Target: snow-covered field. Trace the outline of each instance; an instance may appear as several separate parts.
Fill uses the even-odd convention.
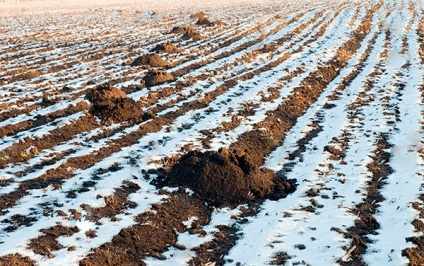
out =
[[[424,58],[424,1],[409,0],[353,1],[328,0],[276,1],[269,0],[201,1],[118,1],[14,1],[6,0],[0,3],[0,265],[377,265],[424,265],[424,201],[423,186],[424,164]],[[252,194],[245,203],[216,206],[191,189],[166,186],[168,173],[184,154],[196,150],[204,152],[245,147],[259,168],[271,170],[296,183],[295,189],[283,197],[269,199]],[[89,96],[93,89],[104,88],[106,83],[124,94],[144,116],[133,118],[131,111],[105,123]],[[155,53],[168,63],[164,66],[130,64],[140,56]],[[173,75],[170,81],[147,84],[153,68]],[[172,43],[176,51],[153,52],[155,46]]]

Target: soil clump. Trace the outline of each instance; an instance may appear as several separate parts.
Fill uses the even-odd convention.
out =
[[[159,55],[155,54],[145,54],[147,55],[143,55],[135,59],[131,64],[131,66],[142,66],[161,67],[166,67],[170,66],[170,63],[161,58]]]
[[[295,189],[295,180],[287,180],[268,169],[260,169],[252,160],[250,155],[241,150],[229,150],[222,147],[218,152],[212,151],[201,152],[197,151],[192,151],[181,157],[181,160],[172,168],[167,177],[166,182],[172,186],[181,186],[188,187],[194,191],[204,200],[216,207],[229,206],[251,202],[255,200],[269,198],[274,199],[283,197]]]
[[[177,48],[174,44],[170,43],[166,43],[164,44],[160,44],[156,45],[153,49],[150,50],[150,52],[165,53],[178,53],[182,51],[181,49]]]
[[[146,75],[143,80],[146,86],[148,86],[148,87],[172,81],[175,79],[173,75],[162,70],[150,70]]]
[[[225,26],[226,24],[220,20],[212,21],[211,21],[207,18],[199,18],[199,19],[196,23],[196,25],[202,26],[213,27]]]
[[[182,39],[184,40],[188,40],[191,39],[195,41],[202,40],[203,38],[203,37],[196,29],[186,26],[177,26],[172,29],[172,33],[176,33],[182,35]]]
[[[85,98],[92,103],[92,107],[90,109],[90,113],[100,118],[103,124],[108,124],[127,121],[132,122],[137,122],[143,119],[144,112],[141,109],[133,99],[127,98],[127,95],[122,90],[111,87],[109,83],[108,85],[101,85],[96,88],[91,90],[86,94]]]
[[[201,12],[198,12],[194,14],[193,13],[190,17],[193,19],[202,19],[206,18],[206,15],[203,11],[199,11]]]

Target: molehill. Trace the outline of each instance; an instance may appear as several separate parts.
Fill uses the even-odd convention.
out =
[[[127,97],[126,93],[119,89],[113,87],[109,84],[104,84],[92,89],[86,94],[85,99],[91,102],[92,106],[90,109],[90,113],[100,118],[103,124],[108,124],[122,122],[126,121],[131,122],[137,122],[148,119],[151,115],[144,113],[134,100]]]
[[[181,157],[179,163],[175,164],[168,174],[166,181],[171,186],[178,186],[187,187],[191,189],[204,200],[210,204],[217,207],[232,206],[266,198],[273,199],[281,198],[295,190],[296,185],[294,180],[287,180],[282,176],[268,169],[261,169],[253,163],[249,154],[239,150],[229,150],[222,147],[218,152],[214,151],[198,152],[200,151],[192,151]]]

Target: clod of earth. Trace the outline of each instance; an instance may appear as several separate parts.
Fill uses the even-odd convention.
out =
[[[110,124],[114,122],[124,122],[122,121],[136,122],[142,120],[144,113],[134,100],[127,97],[126,93],[121,90],[114,88],[109,85],[102,85],[91,90],[86,94],[85,98],[93,104],[90,109],[90,113],[100,118],[104,124]]]
[[[197,41],[203,39],[203,37],[197,30],[190,27],[184,26],[177,26],[172,29],[172,33],[176,33],[182,35],[182,39],[185,40],[194,39],[192,40]]]
[[[170,63],[161,58],[159,55],[155,54],[145,54],[147,55],[143,55],[135,59],[131,64],[131,66],[140,66],[147,65],[153,67],[166,67],[170,66]]]
[[[201,152],[197,151],[192,151],[181,157],[180,162],[175,165],[168,174],[166,182],[171,186],[183,186],[188,187],[210,204],[218,207],[229,206],[251,202],[258,199],[264,199],[269,198],[273,199],[283,197],[294,190],[296,186],[294,180],[286,180],[282,177],[267,169],[261,169],[253,163],[249,155],[240,150],[229,150],[222,147],[218,152],[212,151]]]
[[[197,25],[204,26],[209,26],[212,22],[208,20],[210,19],[206,18],[199,18],[199,19],[196,23]]]
[[[207,16],[206,15],[203,11],[199,11],[201,12],[198,12],[194,14],[193,13],[190,17],[194,19],[203,19]]]
[[[172,81],[175,79],[173,75],[164,71],[160,70],[150,70],[146,75],[143,80],[146,86],[152,86]]]
[[[196,25],[203,26],[214,27],[225,26],[226,24],[220,20],[215,21],[211,21],[207,18],[199,18],[199,19],[196,23]]]
[[[150,52],[167,53],[178,53],[182,51],[181,49],[177,48],[174,44],[170,43],[166,43],[164,44],[159,44],[154,47]]]

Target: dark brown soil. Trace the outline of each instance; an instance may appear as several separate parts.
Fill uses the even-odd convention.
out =
[[[182,35],[182,39],[185,40],[194,39],[192,40],[197,41],[203,39],[203,37],[196,29],[186,26],[177,26],[172,29],[172,32],[175,33]]]
[[[8,255],[0,257],[0,266],[35,266],[35,263],[31,261],[28,257],[22,257],[21,255],[17,254],[10,254],[12,255]]]
[[[205,265],[205,262],[213,262],[217,265],[224,265],[226,262],[224,256],[228,254],[229,250],[234,246],[238,238],[236,234],[237,230],[236,226],[231,227],[224,225],[220,225],[216,227],[219,231],[214,234],[213,240],[205,243],[200,246],[193,249],[196,253],[196,256],[192,258],[188,264],[191,265]]]
[[[199,19],[196,23],[196,25],[204,26],[208,26],[212,24],[212,22],[207,18],[199,18]]]
[[[199,19],[196,23],[196,25],[202,26],[213,27],[225,26],[226,24],[220,20],[215,21],[211,21],[207,18],[206,17],[204,18],[199,18]]]
[[[415,247],[408,248],[402,251],[402,255],[407,257],[410,261],[410,266],[415,266],[424,265],[424,236],[421,234],[420,236],[407,238],[407,241],[415,244]],[[412,223],[416,231],[421,233],[424,232],[424,223],[420,220],[424,215],[424,209],[422,208],[424,200],[424,194],[421,194],[418,201],[412,204],[413,208],[420,212],[419,218],[415,219]],[[419,52],[421,59],[421,64],[424,64],[424,21],[421,19],[417,32],[419,39],[420,47]],[[424,99],[424,87],[422,84],[420,87],[421,99]],[[421,157],[424,158],[424,149],[421,149]]]
[[[56,239],[60,236],[70,236],[79,231],[78,227],[66,227],[59,225],[46,229],[42,229],[41,232],[45,234],[35,239],[32,239],[28,246],[32,250],[37,254],[48,256],[49,258],[53,258],[55,256],[50,252],[62,249],[63,247],[58,243]]]
[[[243,151],[237,150],[230,151],[223,148],[219,152],[209,151],[205,152],[193,151],[183,156],[178,164],[174,165],[167,177],[168,184],[172,186],[185,186],[190,188],[196,192],[199,196],[209,203],[215,206],[229,206],[249,202],[258,199],[268,198],[277,191],[284,194],[288,193],[295,188],[294,182],[289,182],[278,179],[272,171],[265,169],[260,169],[257,165],[253,163],[251,157]]]
[[[193,13],[190,17],[194,19],[203,19],[207,16],[206,15],[203,11],[199,11],[201,12],[198,12],[194,14]]]
[[[97,221],[105,217],[113,218],[116,215],[123,212],[127,207],[135,206],[136,204],[128,200],[128,195],[135,192],[140,188],[136,183],[126,182],[122,188],[117,189],[113,195],[105,197],[105,207],[93,208],[87,204],[80,205],[84,210],[88,212],[88,219],[92,221]]]
[[[145,54],[147,55],[143,55],[135,59],[131,64],[131,66],[141,66],[145,65],[153,67],[166,67],[170,66],[170,63],[161,58],[159,55],[155,54]]]
[[[406,249],[402,251],[402,255],[408,257],[411,266],[415,266],[424,265],[424,236],[420,236],[407,238],[406,241],[411,242],[417,246],[411,247]],[[415,219],[412,224],[417,232],[424,232],[424,224],[420,219]],[[421,203],[416,202],[412,204],[413,208],[420,212],[419,217],[424,217],[424,210]],[[424,195],[420,195],[420,201],[422,202],[424,199]]]
[[[368,236],[368,235],[375,234],[380,225],[374,216],[380,203],[384,200],[380,192],[380,190],[384,185],[387,176],[394,172],[388,163],[390,159],[390,154],[386,150],[391,146],[387,141],[387,136],[383,134],[377,141],[377,148],[374,152],[373,162],[370,163],[366,166],[373,175],[367,187],[367,195],[363,202],[359,204],[352,212],[358,214],[359,218],[355,220],[355,226],[348,228],[346,233],[341,232],[348,238],[352,239],[351,247],[348,249],[352,249],[349,261],[338,261],[342,265],[365,265],[361,255],[367,251],[367,243],[372,243]],[[332,229],[337,231],[338,229]]]
[[[127,98],[126,94],[121,90],[113,88],[109,85],[103,85],[91,90],[87,93],[85,98],[90,101],[93,105],[90,110],[90,113],[100,118],[103,124],[110,124],[114,122],[122,122],[126,121],[135,122],[142,121],[143,113],[141,109],[133,99]]]
[[[145,85],[149,87],[152,86],[165,83],[174,80],[174,76],[171,74],[161,70],[152,70],[148,72],[144,78]]]
[[[187,229],[183,222],[194,216],[200,218],[196,221],[201,225],[208,224],[211,210],[203,204],[203,202],[188,196],[185,192],[180,191],[175,195],[170,195],[170,197],[165,203],[152,205],[152,211],[143,213],[136,218],[137,225],[127,228],[121,230],[119,234],[114,237],[111,242],[107,243],[96,249],[79,264],[82,266],[115,265],[145,265],[143,259],[148,256],[152,256],[162,260],[166,257],[161,253],[177,243],[177,233],[185,232]],[[178,246],[183,250],[185,247]]]
[[[182,51],[181,49],[177,48],[174,44],[170,43],[167,43],[163,44],[159,44],[154,47],[151,51],[151,52],[166,53],[178,53]]]

